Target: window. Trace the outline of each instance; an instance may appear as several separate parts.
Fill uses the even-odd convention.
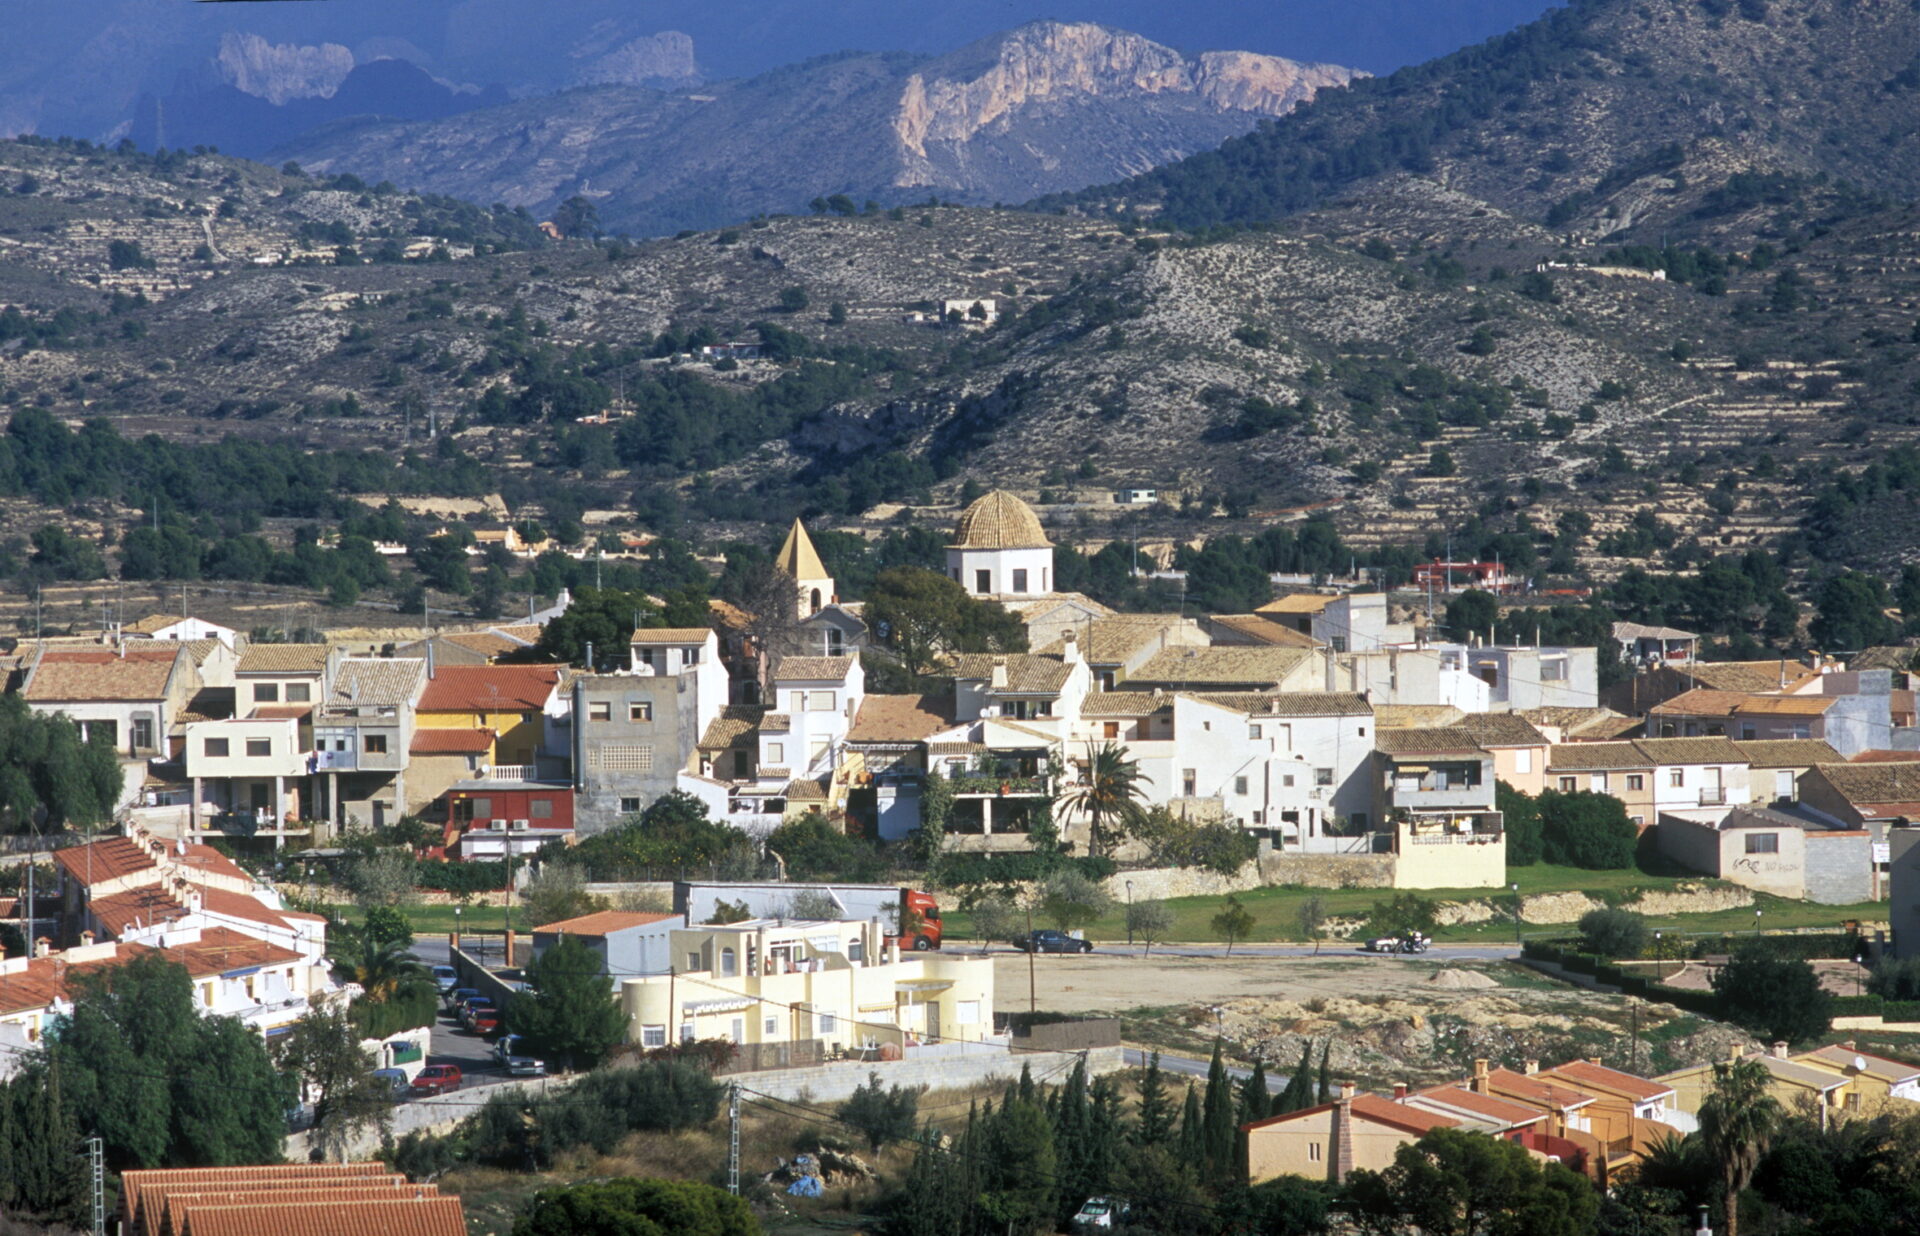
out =
[[[1780,851],[1778,833],[1749,833],[1745,838],[1745,853],[1750,854],[1776,854]]]
[[[1529,774],[1531,770],[1533,752],[1529,749],[1519,749],[1514,752],[1515,772],[1521,774]]]
[[[777,1017],[769,1016],[764,1019],[763,1026],[763,1036],[773,1036],[777,1035],[778,1029],[778,1021]]]
[[[650,723],[653,719],[653,707],[651,702],[643,701],[629,702],[628,710],[630,722],[643,722]]]
[[[959,1001],[956,1005],[956,1023],[962,1025],[970,1025],[979,1024],[981,1019],[981,1001]]]
[[[1260,725],[1256,724],[1250,724],[1249,729],[1249,740],[1258,741],[1262,739],[1262,729]]]
[[[1628,774],[1626,778],[1626,786],[1629,791],[1642,791],[1645,787],[1645,778],[1643,774]]]
[[[720,953],[720,967],[719,974],[724,977],[737,976],[737,959],[735,950],[731,948],[721,948]]]
[[[1295,785],[1295,778],[1293,774],[1283,774],[1282,779],[1283,788],[1293,788]]]
[[[1197,789],[1197,771],[1192,769],[1185,769],[1182,775],[1183,797],[1196,797]]]
[[[1572,776],[1562,776],[1558,778],[1558,787],[1560,792],[1565,793],[1571,793],[1576,791],[1577,779]]]
[[[703,970],[702,955],[697,952],[691,952],[687,954],[687,960],[686,971],[695,972]]]
[[[472,818],[479,819],[491,819],[493,815],[493,805],[490,797],[476,797],[471,799]]]
[[[1670,786],[1677,788],[1684,787],[1685,781],[1684,769],[1675,769],[1670,771]]]
[[[809,711],[823,711],[832,712],[836,707],[836,693],[832,691],[815,691],[807,693],[807,706]]]
[[[246,742],[246,755],[251,758],[263,758],[272,756],[272,741],[268,738],[248,738]]]
[[[642,1025],[642,1047],[655,1048],[666,1046],[666,1027],[662,1024],[659,1025]]]
[[[277,703],[280,699],[280,689],[278,683],[254,683],[252,689],[252,698],[255,703]]]
[[[620,802],[620,811],[624,814],[638,813],[642,810],[641,799],[637,797],[621,797]]]
[[[1345,636],[1336,635],[1331,637],[1330,642],[1332,650],[1336,653],[1343,653],[1348,651],[1347,640]]]
[[[731,1018],[730,1031],[730,1038],[733,1043],[739,1044],[744,1042],[744,1018]]]
[[[1321,767],[1314,769],[1315,785],[1321,787],[1331,787],[1334,783],[1334,769],[1330,767]]]
[[[1235,794],[1241,796],[1247,796],[1249,785],[1247,776],[1242,775],[1235,778]]]
[[[1540,674],[1542,682],[1562,682],[1567,681],[1569,674],[1568,660],[1564,657],[1547,657],[1540,661]]]
[[[1323,1155],[1323,1147],[1321,1143],[1317,1142],[1312,1142],[1308,1144],[1308,1153],[1309,1161],[1313,1163],[1318,1163],[1322,1161]]]
[[[1750,723],[1742,722],[1740,725],[1740,738],[1743,740],[1754,740],[1757,736],[1757,731],[1756,726]]]
[[[989,570],[975,570],[975,593],[986,594],[991,592],[991,574]]]
[[[1099,676],[1101,689],[1105,691],[1110,691],[1114,690],[1116,683],[1116,674],[1111,671],[1102,671]]]
[[[134,748],[141,749],[149,748],[154,745],[153,736],[154,731],[152,719],[145,717],[135,717],[131,724],[131,744]]]
[[[836,1014],[821,1011],[818,1015],[818,1033],[823,1036],[836,1032],[837,1024]]]
[[[611,715],[611,703],[607,701],[589,701],[588,706],[588,720],[599,722],[610,721]]]
[[[1120,738],[1120,724],[1116,721],[1108,721],[1103,723],[1103,737],[1110,740]]]
[[[365,734],[363,738],[363,749],[366,754],[375,755],[383,755],[388,753],[388,743],[387,736],[383,734]]]
[[[1016,593],[1027,593],[1028,573],[1026,569],[1013,569],[1012,574],[1012,591]]]
[[[1791,770],[1784,769],[1776,771],[1775,798],[1781,801],[1793,801],[1796,797],[1796,783],[1794,774]]]
[[[1801,722],[1790,725],[1790,736],[1795,739],[1804,740],[1810,738],[1810,727],[1808,723]]]
[[[1608,793],[1609,780],[1607,772],[1595,772],[1590,775],[1590,789],[1596,793]]]
[[[651,772],[653,768],[653,748],[649,746],[610,744],[589,750],[589,764],[594,770],[612,772]]]
[[[551,819],[553,815],[553,800],[549,798],[532,798],[530,802],[529,818],[538,819]]]
[[[286,700],[290,703],[306,703],[311,701],[311,685],[306,683],[289,683],[286,687]]]
[[[765,747],[767,761],[774,766],[781,766],[784,762],[784,742],[766,742]]]
[[[696,646],[683,649],[683,664],[689,666],[699,664],[700,654],[700,648]],[[816,589],[816,597],[815,608],[818,609],[817,593]]]
[[[230,753],[230,744],[227,738],[205,738],[203,742],[203,755],[209,759],[227,758]]]
[[[1637,828],[1644,827],[1644,816],[1640,815],[1630,816],[1630,822]]]

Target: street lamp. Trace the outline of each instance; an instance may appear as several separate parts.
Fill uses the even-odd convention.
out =
[[[462,907],[457,904],[454,908],[455,920],[455,929],[453,943],[453,947],[457,950],[462,947],[463,940],[462,931]]]
[[[1862,982],[1862,974],[1866,960],[1863,953],[1858,953],[1855,958],[1856,970],[1856,997],[1861,996]]]
[[[1763,909],[1755,909],[1755,930],[1756,938],[1760,933],[1760,924],[1763,913]]]
[[[1514,897],[1514,908],[1516,939],[1516,945],[1522,944],[1522,905],[1517,882],[1512,882],[1510,888]]]
[[[1134,945],[1133,935],[1134,922],[1131,916],[1133,885],[1132,880],[1126,880],[1125,884],[1127,903],[1127,928],[1129,949]]]
[[[1656,945],[1656,983],[1664,982],[1663,957],[1663,932],[1657,929],[1655,933]]]

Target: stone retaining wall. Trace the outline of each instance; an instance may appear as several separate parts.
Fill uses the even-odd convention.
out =
[[[1119,901],[1127,900],[1129,883],[1135,901],[1230,894],[1271,886],[1294,886],[1331,889],[1346,888],[1392,888],[1395,859],[1393,855],[1334,855],[1266,854],[1230,876],[1198,868],[1151,868],[1119,872],[1105,881],[1108,892]]]
[[[735,1075],[727,1080],[738,1081],[744,1088],[783,1099],[820,1103],[844,1101],[866,1082],[870,1073],[878,1073],[884,1085],[923,1086],[934,1090],[963,1088],[986,1082],[1016,1079],[1024,1066],[1037,1078],[1059,1083],[1067,1072],[1084,1053],[1090,1077],[1115,1072],[1126,1067],[1121,1046],[1111,1046],[1080,1052],[1014,1052],[983,1047],[965,1055],[876,1063],[837,1063],[808,1068]]]
[[[1742,887],[1683,884],[1669,890],[1648,890],[1620,907],[1639,914],[1654,916],[1706,913],[1752,906],[1753,892]],[[1536,925],[1561,925],[1574,923],[1591,910],[1607,907],[1608,903],[1576,891],[1566,891],[1522,897],[1521,916],[1524,923]],[[1444,903],[1436,913],[1436,922],[1443,926],[1484,922],[1496,919],[1512,920],[1511,898]]]

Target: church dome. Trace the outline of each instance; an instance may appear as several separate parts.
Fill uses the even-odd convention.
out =
[[[983,496],[967,507],[958,520],[955,540],[951,548],[985,550],[1028,549],[1053,548],[1034,510],[1017,496],[1002,490],[995,490]]]

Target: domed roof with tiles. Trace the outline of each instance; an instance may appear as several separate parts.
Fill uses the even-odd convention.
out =
[[[1033,509],[1019,497],[1002,490],[995,490],[983,496],[967,507],[958,520],[953,548],[985,550],[1052,548]]]

